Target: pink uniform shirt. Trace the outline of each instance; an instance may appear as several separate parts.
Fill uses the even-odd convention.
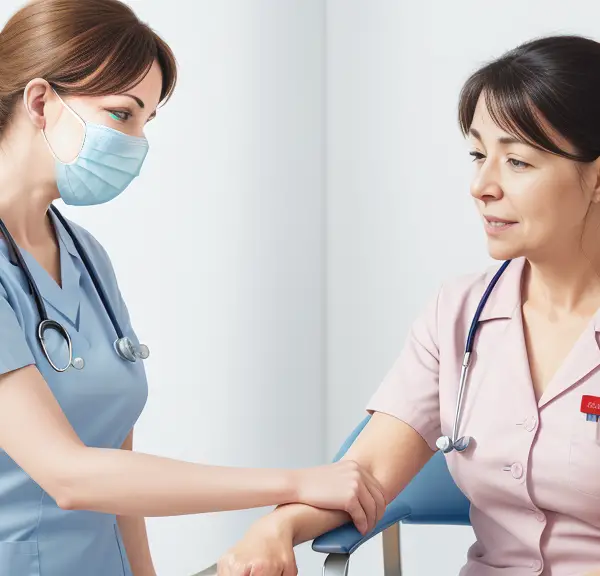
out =
[[[525,258],[513,259],[497,283],[483,311],[470,366],[458,436],[469,435],[474,439],[465,453],[452,452],[445,457],[454,480],[471,502],[471,521],[477,540],[469,550],[461,576],[519,576],[523,575],[578,576],[600,568],[600,423],[587,421],[580,409],[582,395],[600,396],[600,347],[599,342],[600,312],[593,317],[538,402],[533,389],[524,337],[520,287]],[[483,273],[466,276],[445,283],[422,315],[412,325],[405,347],[367,406],[368,410],[389,414],[411,425],[435,451],[435,440],[442,434],[451,435],[466,337],[475,309],[498,265]]]

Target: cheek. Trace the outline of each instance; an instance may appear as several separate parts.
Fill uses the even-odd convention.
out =
[[[556,174],[552,177],[537,182],[522,193],[514,196],[513,200],[518,212],[524,223],[526,231],[536,237],[541,236],[558,235],[562,236],[567,235],[574,230],[579,230],[584,220],[588,204],[577,180]]]

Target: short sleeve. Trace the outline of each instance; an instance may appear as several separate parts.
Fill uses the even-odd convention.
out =
[[[377,412],[385,413],[401,420],[416,430],[433,450],[437,450],[436,441],[441,434],[439,395],[439,357],[437,321],[440,290],[430,301],[421,315],[413,322],[403,348],[400,354],[367,405],[367,409],[370,413]]]
[[[32,364],[36,363],[32,352],[27,342],[25,334],[23,329],[19,322],[14,310],[7,299],[7,295],[1,284],[0,286],[0,375],[5,374]]]

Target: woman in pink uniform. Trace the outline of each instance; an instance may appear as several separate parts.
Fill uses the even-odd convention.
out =
[[[458,436],[467,435],[474,439],[465,452],[452,451],[445,455],[453,478],[471,502],[471,521],[477,540],[470,549],[461,576],[576,576],[600,573],[600,425],[593,413],[600,397],[600,44],[588,38],[555,35],[520,45],[474,73],[461,90],[458,114],[461,130],[469,141],[475,169],[470,190],[487,235],[489,254],[497,261],[511,261],[492,291],[482,313],[464,398]],[[452,434],[465,344],[473,315],[489,282],[501,266],[500,262],[491,269],[445,281],[421,315],[415,319],[401,353],[367,407],[374,416],[344,458],[357,461],[380,481],[387,502],[392,501],[437,450],[438,437]],[[346,514],[295,504],[282,506],[253,525],[245,538],[220,560],[220,575],[240,576],[248,566],[262,567],[261,576],[296,575],[293,547],[349,521]],[[586,396],[590,407],[582,411],[582,397]]]

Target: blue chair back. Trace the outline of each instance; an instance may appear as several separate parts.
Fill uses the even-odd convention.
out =
[[[422,524],[470,525],[469,511],[470,503],[454,482],[448,470],[444,454],[438,450],[432,457],[397,497],[395,502],[401,502],[407,505],[411,511],[410,515],[403,519],[403,523]],[[370,420],[371,416],[367,416],[354,430],[334,457],[334,461],[340,460]]]

